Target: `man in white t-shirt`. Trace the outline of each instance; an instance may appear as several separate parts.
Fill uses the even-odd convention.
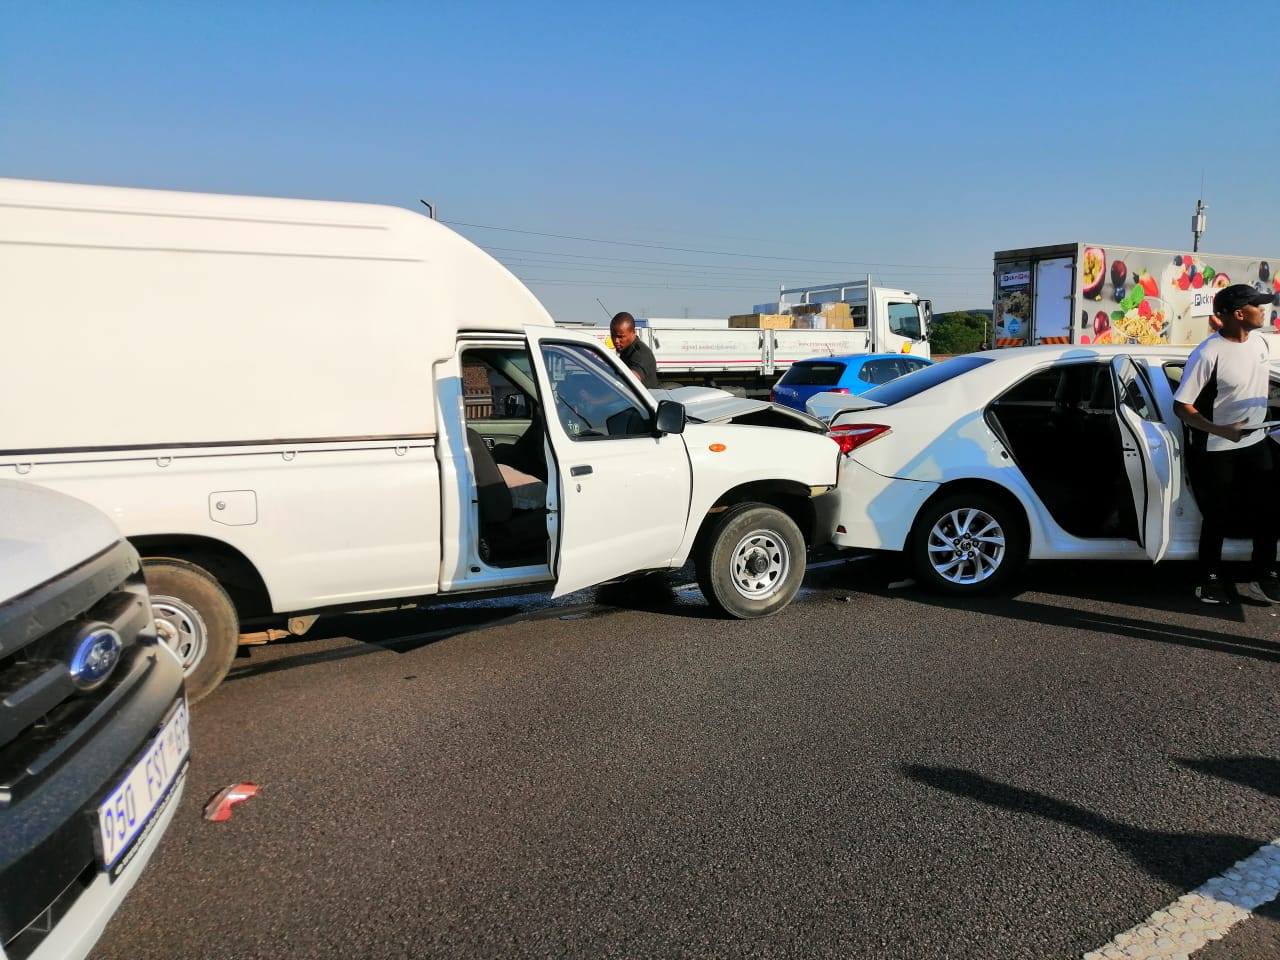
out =
[[[1265,320],[1264,306],[1273,303],[1274,295],[1259,292],[1244,284],[1231,285],[1216,293],[1213,310],[1222,327],[1199,345],[1190,356],[1175,397],[1176,414],[1193,429],[1188,459],[1193,491],[1204,519],[1198,548],[1204,575],[1196,593],[1204,603],[1221,604],[1230,600],[1222,575],[1221,554],[1227,527],[1236,518],[1247,520],[1253,536],[1252,577],[1247,594],[1263,603],[1280,603],[1280,575],[1277,571],[1277,539],[1280,529],[1276,448],[1261,425],[1266,421],[1270,381],[1270,352],[1268,338],[1257,332]]]

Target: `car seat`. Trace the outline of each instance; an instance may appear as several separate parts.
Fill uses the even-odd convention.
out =
[[[545,509],[518,510],[514,508],[511,493],[492,454],[479,434],[468,427],[467,441],[472,461],[481,534],[480,549],[481,559],[488,563],[534,562],[544,557],[546,544],[548,539]]]

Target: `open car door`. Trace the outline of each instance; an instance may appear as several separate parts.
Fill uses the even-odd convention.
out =
[[[1121,354],[1111,361],[1111,372],[1116,398],[1116,411],[1126,471],[1134,498],[1138,527],[1138,542],[1155,563],[1165,556],[1170,538],[1172,503],[1173,438],[1161,418],[1151,390],[1132,358]]]
[[[667,567],[685,536],[691,493],[691,465],[682,435],[657,431],[653,403],[635,378],[596,344],[558,330],[528,327],[527,333],[553,458],[547,474],[554,491],[548,527],[555,551],[551,566],[556,576],[554,597],[636,572]]]

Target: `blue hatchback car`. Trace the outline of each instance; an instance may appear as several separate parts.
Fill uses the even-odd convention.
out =
[[[770,400],[803,411],[809,398],[818,393],[831,392],[856,395],[929,365],[933,362],[925,358],[904,354],[885,353],[836,356],[800,361],[791,366],[771,391]]]

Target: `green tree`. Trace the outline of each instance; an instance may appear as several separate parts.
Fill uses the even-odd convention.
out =
[[[930,329],[930,339],[931,351],[934,355],[952,355],[968,353],[983,349],[987,344],[990,319],[982,313],[958,311],[934,315]]]

